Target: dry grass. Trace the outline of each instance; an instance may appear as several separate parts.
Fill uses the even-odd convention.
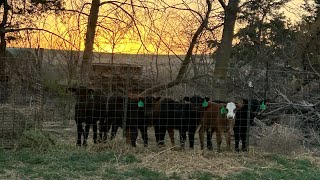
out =
[[[121,137],[115,139],[115,140],[106,144],[92,146],[88,151],[112,151],[120,157],[126,154],[135,154],[133,155],[142,162],[131,164],[120,164],[116,165],[118,170],[124,170],[132,168],[136,166],[147,168],[159,172],[161,172],[169,176],[173,174],[178,174],[183,179],[188,179],[193,174],[197,172],[207,172],[216,176],[222,177],[226,177],[232,174],[239,173],[246,171],[254,171],[249,166],[253,164],[257,165],[262,169],[282,168],[271,157],[278,154],[259,150],[261,149],[259,148],[252,147],[248,153],[244,153],[226,152],[218,153],[214,151],[206,151],[208,150],[201,151],[200,149],[190,150],[191,149],[182,150],[176,147],[163,147],[159,148],[156,146],[152,145],[146,148],[140,144],[137,148],[133,148],[129,145],[125,144]],[[285,156],[291,159],[308,159],[313,164],[320,168],[320,158],[314,157],[311,151],[299,151],[293,155]]]
[[[130,145],[126,145],[124,141],[120,136],[113,141],[106,144],[91,146],[88,151],[112,151],[120,157],[125,154],[133,154],[140,160],[139,167],[144,167],[159,172],[161,172],[169,176],[173,174],[177,174],[184,179],[188,179],[189,176],[197,172],[208,172],[217,176],[224,177],[239,172],[239,173],[248,169],[247,164],[253,163],[257,164],[266,164],[267,161],[266,158],[270,153],[263,152],[253,149],[248,153],[244,153],[226,152],[218,153],[214,151],[206,151],[208,150],[201,151],[200,149],[190,150],[191,149],[182,150],[176,147],[159,147],[152,145],[146,148],[141,144],[136,148],[132,148]],[[117,168],[121,170],[130,169],[138,164],[118,164]],[[271,162],[264,166],[268,167],[273,167],[275,162]]]
[[[93,146],[90,150],[94,151],[111,150],[115,152],[119,157],[124,154],[134,154],[137,159],[141,160],[140,166],[160,172],[162,172],[169,176],[176,173],[183,177],[187,178],[191,174],[195,172],[209,172],[216,175],[221,176],[225,176],[232,172],[232,173],[240,171],[245,169],[244,165],[248,157],[231,153],[225,153],[205,152],[194,150],[177,150],[177,148],[171,147],[166,147],[158,148],[153,146],[146,148],[140,146],[136,148],[133,148],[125,144],[123,140],[117,139],[110,144]],[[130,165],[131,167],[136,165],[134,164],[127,165],[119,165],[118,168],[121,169],[128,169]]]
[[[251,135],[252,133],[252,138],[254,143],[257,147],[266,152],[282,154],[293,154],[299,152],[303,150],[302,142],[304,137],[302,132],[299,130],[294,128],[279,124],[275,124],[271,126],[267,126],[263,124],[260,123],[258,127],[253,127],[250,133]]]
[[[1,123],[0,130],[0,147],[9,148],[13,148],[21,135],[25,130],[31,128],[35,123],[33,116],[34,110],[30,107],[20,107],[14,106],[10,104],[1,104],[0,107],[0,125]]]
[[[116,138],[112,141],[108,140],[106,144],[93,144],[91,134],[89,138],[89,146],[86,148],[79,148],[75,147],[75,128],[63,129],[61,132],[64,136],[55,135],[59,137],[67,138],[61,143],[68,145],[62,147],[57,146],[57,152],[68,152],[74,153],[78,152],[82,155],[87,155],[94,158],[100,154],[112,152],[111,158],[115,161],[102,161],[97,170],[97,172],[103,172],[113,167],[115,173],[124,173],[137,168],[145,168],[152,171],[162,173],[168,177],[170,177],[176,174],[182,179],[197,179],[193,176],[199,172],[204,173],[208,173],[221,178],[225,177],[228,178],[236,173],[242,174],[244,172],[255,172],[258,166],[260,172],[270,171],[270,169],[281,169],[286,168],[280,163],[274,160],[274,156],[278,156],[277,153],[262,151],[260,147],[256,147],[250,146],[250,151],[246,153],[225,152],[219,153],[215,151],[201,151],[197,143],[194,150],[188,149],[183,150],[176,147],[171,146],[168,139],[166,141],[167,146],[161,147],[156,146],[153,134],[153,129],[151,128],[149,133],[150,143],[148,147],[143,147],[142,139],[138,138],[138,147],[134,148],[126,144],[120,129]],[[300,151],[293,155],[284,156],[289,159],[288,162],[292,160],[307,159],[314,165],[320,168],[320,158],[314,157],[312,151]],[[134,159],[129,161],[132,163],[124,163],[124,157],[131,157],[130,154]],[[8,177],[15,177],[15,172],[10,170],[6,172],[12,174]],[[68,153],[61,158],[62,159],[69,160]],[[94,159],[87,161],[90,162],[95,163]],[[94,173],[91,174],[90,177],[94,178]],[[45,156],[48,160],[51,158]],[[86,174],[84,179],[88,178]],[[60,149],[65,147],[66,150]],[[197,138],[195,142],[199,142]],[[97,178],[101,178],[99,175]],[[277,127],[281,130],[282,128]]]

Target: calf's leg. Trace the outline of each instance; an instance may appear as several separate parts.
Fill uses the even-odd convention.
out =
[[[156,140],[157,145],[161,144],[160,143],[160,126],[159,125],[155,125],[154,128]]]
[[[212,141],[213,129],[212,128],[208,128],[207,131],[207,148],[210,150],[214,149],[213,148]]]
[[[189,146],[192,150],[194,148],[194,144],[195,130],[189,130],[188,134],[189,138]]]
[[[112,141],[114,139],[117,133],[118,127],[116,124],[113,124],[111,130],[111,137],[110,137]],[[126,132],[130,133],[130,131],[128,131]]]
[[[217,151],[220,152],[221,150],[222,136],[222,131],[221,130],[217,130],[216,133],[217,148]]]
[[[130,129],[131,135],[130,134],[131,137],[131,145],[134,147],[136,147],[136,142],[138,135],[138,128],[136,127],[132,127],[130,128],[131,130]]]
[[[235,145],[235,151],[239,152],[240,149],[239,148],[240,137],[240,133],[238,129],[235,128],[234,131]]]
[[[77,141],[76,145],[79,146],[81,146],[81,139],[84,132],[83,128],[82,123],[81,124],[78,120],[77,127]]]
[[[171,142],[172,146],[175,146],[174,133],[174,129],[172,128],[168,128],[168,132]],[[164,138],[163,139],[164,141]]]
[[[202,124],[199,130],[199,135],[201,150],[205,149],[204,148],[204,136],[205,128]]]
[[[144,142],[144,146],[147,147],[148,145],[148,137],[147,130],[147,126],[142,126],[139,128],[142,136],[142,138]]]
[[[242,147],[242,151],[245,151],[243,152],[247,151],[247,128],[243,128],[241,132],[241,133],[240,137],[241,135]]]
[[[86,123],[85,127],[84,138],[83,142],[83,146],[86,146],[87,145],[87,141],[89,133],[90,128],[90,124]]]
[[[184,148],[186,140],[186,130],[182,128],[179,129],[180,139],[180,144],[181,148]]]
[[[228,151],[231,151],[231,130],[227,130],[229,131],[225,132],[225,136],[226,140],[227,148]]]
[[[93,124],[93,141],[96,145],[97,141],[97,121],[94,121]]]

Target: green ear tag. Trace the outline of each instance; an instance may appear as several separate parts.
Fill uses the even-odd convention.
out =
[[[90,99],[94,99],[94,97],[92,93],[90,96]]]
[[[220,113],[223,114],[227,113],[227,111],[225,107],[223,106],[222,108],[221,106]]]
[[[266,110],[266,106],[263,100],[261,105],[260,106],[261,111],[262,110]]]
[[[202,102],[202,107],[208,107],[208,103],[205,99],[203,103]]]
[[[141,100],[139,100],[138,105],[138,107],[144,107],[144,102]]]

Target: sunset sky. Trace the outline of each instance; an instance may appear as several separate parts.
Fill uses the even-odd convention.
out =
[[[109,17],[100,17],[96,35],[96,42],[94,48],[95,51],[106,52],[111,53],[113,49],[115,53],[148,53],[173,54],[167,49],[174,49],[175,53],[184,54],[193,33],[199,24],[197,18],[193,15],[184,11],[169,10],[165,13],[155,13],[151,15],[141,12],[137,13],[138,19],[136,23],[131,22],[127,15],[119,11],[114,11],[111,6],[107,5],[100,8],[100,14]],[[35,33],[30,39],[24,32],[21,36],[27,38],[29,45],[22,42],[23,46],[35,46],[34,44],[40,43],[39,47],[56,49],[54,48],[64,49],[83,50],[87,16],[74,16],[65,15],[61,17],[46,16],[37,23],[39,27],[47,29],[57,34],[65,39],[58,38],[47,33],[39,32]],[[303,0],[294,0],[287,4],[283,10],[290,20],[294,22],[300,19],[303,14],[301,7]],[[188,5],[193,9],[204,14],[205,0],[187,0]],[[68,8],[79,10],[81,7],[80,1],[67,1]],[[168,0],[167,4],[178,4],[179,0]],[[118,20],[114,20],[115,18],[126,20],[126,24]],[[8,46],[21,46],[21,44],[11,44]],[[213,8],[218,8],[220,4],[215,4]],[[139,34],[137,30],[131,27],[139,27]],[[144,43],[140,43],[142,38]],[[155,5],[159,5],[159,1]],[[88,5],[87,11],[90,9]],[[108,18],[113,17],[113,19]]]

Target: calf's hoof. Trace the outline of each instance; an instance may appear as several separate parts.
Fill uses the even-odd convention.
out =
[[[247,152],[248,150],[249,149],[246,148],[242,149],[242,152]]]
[[[163,147],[164,146],[164,142],[162,141],[161,141],[157,143],[158,147]]]

